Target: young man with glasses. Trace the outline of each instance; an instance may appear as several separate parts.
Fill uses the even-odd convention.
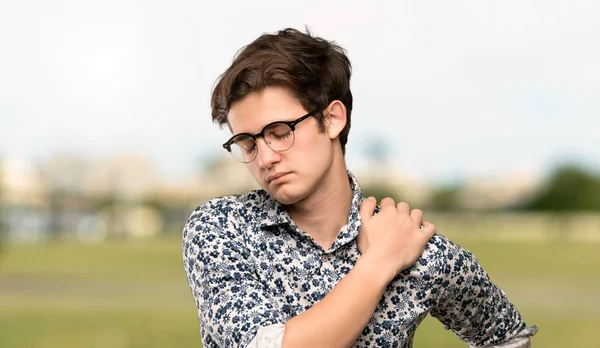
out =
[[[289,28],[274,34],[264,34],[244,48],[220,78],[212,97],[212,116],[214,121],[229,128],[233,135],[223,146],[238,161],[244,164],[263,189],[246,193],[210,199],[192,212],[183,232],[184,267],[198,310],[203,347],[411,347],[415,330],[428,313],[433,315],[472,347],[527,347],[537,328],[526,326],[520,314],[499,287],[493,283],[472,254],[436,232],[433,224],[422,220],[422,211],[385,197],[378,207],[373,197],[365,198],[355,177],[346,167],[344,158],[350,125],[353,98],[350,89],[351,64],[343,49],[334,43]]]

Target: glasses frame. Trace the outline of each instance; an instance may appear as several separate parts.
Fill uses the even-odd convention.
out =
[[[251,137],[257,144],[259,138],[264,138],[264,133],[266,129],[276,124],[284,124],[290,127],[294,137],[292,144],[287,149],[283,150],[278,150],[272,149],[268,142],[264,141],[273,151],[282,152],[289,150],[295,142],[295,134],[294,134],[296,125],[309,117],[314,116],[320,111],[314,110],[294,120],[290,121],[275,121],[265,125],[259,133],[254,134],[246,132],[233,135],[228,141],[222,144],[223,148],[229,152],[236,160],[242,163],[249,163],[253,161],[257,158],[258,152],[258,148],[257,148],[254,156],[251,160],[247,161],[242,161],[237,158],[232,152],[231,147],[235,138],[244,135]]]

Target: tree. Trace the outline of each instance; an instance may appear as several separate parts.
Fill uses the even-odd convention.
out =
[[[443,186],[434,190],[428,200],[427,207],[429,209],[442,212],[453,211],[461,209],[460,198],[461,192],[461,188],[458,186]]]
[[[542,211],[595,211],[600,210],[600,178],[592,173],[578,166],[572,165],[565,165],[560,167],[555,171],[539,194],[526,204],[525,208],[529,210]]]
[[[382,135],[378,134],[373,134],[367,138],[363,146],[363,153],[367,158],[371,165],[378,166],[383,166],[387,165],[390,159],[391,153],[391,145],[385,139]]]
[[[361,186],[361,190],[364,196],[367,197],[374,196],[379,204],[381,200],[386,197],[390,197],[394,199],[397,204],[402,201],[401,195],[398,189],[390,184],[383,182],[373,182]]]
[[[387,175],[389,170],[390,160],[392,151],[391,146],[381,134],[372,134],[363,139],[362,151],[366,161],[367,173],[364,175],[371,179],[361,185],[362,194],[366,197],[372,196],[376,198],[378,203],[385,197],[391,197],[397,202],[402,201],[400,191],[394,183],[389,181],[389,177]]]

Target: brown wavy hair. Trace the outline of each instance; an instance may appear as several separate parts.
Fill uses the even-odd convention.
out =
[[[289,90],[300,102],[307,111],[324,110],[333,100],[339,100],[345,105],[347,112],[347,122],[339,137],[344,154],[351,123],[351,115],[353,99],[350,87],[350,81],[352,69],[346,50],[334,42],[312,35],[307,28],[305,33],[292,28],[286,28],[275,33],[262,35],[238,51],[231,65],[219,78],[213,90],[211,99],[212,121],[222,126],[227,123],[229,110],[232,103],[240,100],[252,92],[259,92],[269,86],[283,87]],[[321,130],[324,131],[323,112],[316,114]]]

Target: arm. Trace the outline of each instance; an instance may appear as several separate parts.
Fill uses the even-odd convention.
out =
[[[376,199],[371,197],[361,203],[359,212],[361,224],[357,242],[361,255],[358,261],[352,269],[323,300],[304,313],[288,321],[283,340],[283,347],[349,347],[354,343],[371,318],[389,282],[401,271],[414,264],[421,255],[435,232],[435,226],[428,221],[422,222],[422,212],[418,209],[411,210],[407,203],[401,202],[396,205],[392,198],[383,198],[378,214],[374,215],[376,208]]]
[[[255,335],[259,327],[283,323],[277,303],[271,301],[266,290],[256,278],[254,267],[250,259],[250,252],[232,236],[209,222],[211,212],[205,211],[201,207],[192,216],[184,228],[183,237],[183,245],[184,267],[189,285],[197,307],[203,346],[210,347],[246,347]]]
[[[375,207],[374,198],[361,206],[361,238],[364,252],[354,267],[334,288],[325,298],[308,310],[284,323],[277,303],[273,301],[257,277],[249,252],[238,233],[227,231],[217,225],[226,219],[200,207],[192,216],[186,225],[183,236],[183,247],[186,275],[197,305],[203,334],[203,341],[210,340],[222,347],[328,347],[347,347],[353,344],[372,316],[387,285],[399,271],[414,263],[433,234],[436,227],[428,223],[424,231],[419,229],[421,215],[420,211],[409,216],[408,204],[397,210],[392,201],[388,201],[384,212],[372,217]]]
[[[250,251],[238,241],[233,240],[224,230],[208,223],[206,217],[198,216],[198,211],[195,218],[186,224],[183,236],[183,248],[185,268],[189,284],[196,302],[203,332],[203,342],[207,335],[221,347],[247,347],[252,341],[252,346],[287,347],[348,347],[356,340],[372,316],[387,284],[394,277],[381,272],[381,267],[374,267],[374,263],[362,257],[353,268],[324,299],[308,310],[284,323],[277,304],[270,299],[268,292],[257,278],[250,257]],[[284,330],[283,342],[272,343],[282,339],[280,332]],[[269,335],[273,339],[265,339]]]
[[[349,274],[344,277],[323,300],[305,312],[293,318],[287,322],[282,347],[286,348],[293,347],[348,347],[352,345],[365,327],[372,316],[384,292],[387,285],[392,278],[381,273],[373,263],[364,258],[360,258]]]
[[[457,336],[471,347],[494,347],[521,348],[530,347],[530,339],[537,331],[537,326],[527,327],[516,307],[509,301],[504,291],[490,280],[488,275],[473,254],[452,242],[443,236],[439,235],[432,240],[440,252],[440,256],[443,262],[440,275],[444,290],[431,310],[431,314],[453,331]]]

